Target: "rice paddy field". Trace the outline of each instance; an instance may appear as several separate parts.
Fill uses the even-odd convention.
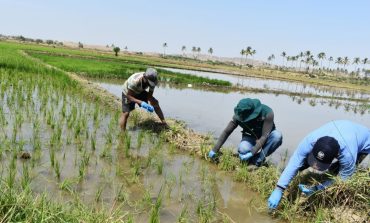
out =
[[[92,84],[89,89],[86,83],[74,78],[71,73],[81,77],[108,78],[126,78],[132,73],[143,70],[149,64],[134,59],[120,60],[93,52],[4,42],[0,42],[0,177],[0,218],[2,222],[273,222],[295,221],[320,222],[369,221],[369,168],[359,171],[349,181],[337,183],[329,189],[306,198],[297,193],[296,186],[303,178],[312,183],[317,179],[303,172],[293,183],[278,209],[273,213],[268,213],[266,199],[274,188],[280,172],[287,158],[282,156],[278,166],[271,165],[251,171],[234,157],[231,151],[226,150],[217,164],[207,160],[206,155],[214,142],[212,137],[198,134],[186,128],[183,123],[173,120],[169,121],[170,129],[156,128],[156,119],[136,110],[130,117],[129,130],[124,133],[119,130],[118,119],[120,114],[119,103],[99,93]],[[162,81],[180,85],[186,83],[201,86],[230,86],[231,82],[202,77],[186,76],[161,69]]]

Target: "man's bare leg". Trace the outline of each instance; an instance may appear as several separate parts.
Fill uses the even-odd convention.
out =
[[[124,131],[126,130],[127,121],[129,117],[129,112],[122,112],[121,115],[119,122],[121,130]]]

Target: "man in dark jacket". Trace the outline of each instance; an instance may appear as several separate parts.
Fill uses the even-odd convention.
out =
[[[242,134],[242,139],[239,145],[238,150],[239,156],[242,161],[247,161],[259,167],[265,161],[266,157],[272,154],[282,143],[282,134],[275,128],[274,119],[274,114],[271,108],[263,104],[257,99],[246,98],[239,101],[239,102],[234,109],[234,116],[222,133],[213,149],[209,152],[208,156],[213,159],[217,154],[221,147],[233,131],[239,126],[243,129]]]

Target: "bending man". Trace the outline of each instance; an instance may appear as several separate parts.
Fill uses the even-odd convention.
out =
[[[309,167],[319,171],[325,171],[329,169],[334,173],[339,172],[340,177],[344,180],[351,176],[355,172],[356,164],[360,163],[370,152],[370,131],[367,127],[345,120],[337,120],[326,124],[308,135],[301,141],[297,149],[294,153],[285,169],[281,175],[275,189],[272,193],[268,200],[268,205],[270,209],[276,208],[280,202],[283,192],[297,173],[297,172],[305,169]],[[306,195],[310,195],[318,190],[322,190],[334,183],[331,179],[318,185],[312,187],[308,187],[302,184],[299,185],[299,189]],[[338,159],[334,162],[332,161]]]
[[[158,75],[156,70],[152,68],[147,68],[146,72],[142,72],[136,73],[130,76],[125,82],[123,86],[122,97],[122,112],[120,120],[120,126],[122,130],[126,129],[127,122],[130,112],[135,109],[135,104],[137,104],[141,107],[145,109],[149,112],[155,111],[158,116],[163,124],[167,125],[162,111],[157,100],[153,96],[154,89],[158,82]],[[150,91],[146,91],[147,88]]]
[[[275,128],[274,119],[274,114],[271,108],[263,104],[257,99],[246,98],[239,101],[237,105],[234,109],[234,116],[222,133],[213,149],[209,152],[208,156],[212,158],[216,157],[217,153],[226,140],[235,129],[239,126],[243,129],[242,134],[242,139],[239,145],[238,150],[239,156],[242,161],[248,161],[252,164],[259,166],[265,161],[266,157],[272,154],[282,143],[282,134]]]

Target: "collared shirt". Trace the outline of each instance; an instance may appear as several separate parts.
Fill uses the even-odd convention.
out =
[[[370,154],[370,129],[366,127],[347,120],[338,120],[336,121],[332,121],[326,124],[312,132],[303,139],[294,153],[285,169],[281,175],[277,185],[281,187],[286,188],[298,171],[303,165],[310,152],[311,152],[316,141],[323,136],[327,136],[335,138],[340,146],[338,160],[340,165],[339,172],[340,177],[345,180],[355,172],[356,167],[357,155],[360,153]]]
[[[144,72],[138,72],[140,73],[135,73],[128,78],[123,85],[123,92],[126,96],[128,92],[128,90],[134,91],[133,92],[138,95],[139,94],[146,90],[148,88],[149,88],[149,92],[153,92],[155,87],[145,86],[145,88],[144,89],[142,78],[144,74]]]

